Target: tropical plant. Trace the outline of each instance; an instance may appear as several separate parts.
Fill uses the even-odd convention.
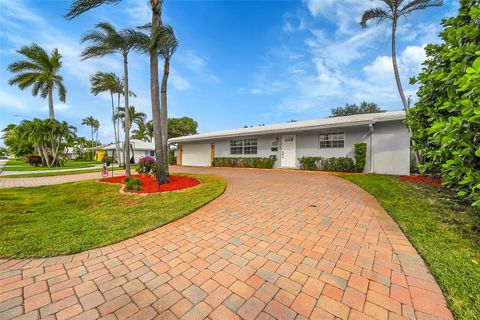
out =
[[[117,31],[114,26],[108,23],[102,22],[96,25],[97,30],[90,31],[82,37],[82,43],[89,43],[89,46],[83,51],[81,55],[84,59],[93,58],[93,57],[97,58],[116,53],[120,53],[123,59],[124,78],[124,92],[129,93],[128,68],[128,56],[131,50],[138,45],[138,38],[133,30],[124,29],[124,30]],[[129,126],[130,122],[128,108],[129,110],[129,94],[124,94],[126,114],[125,115],[125,134],[124,151],[126,171],[127,176],[131,176],[130,167],[130,155]]]
[[[366,163],[367,153],[367,143],[361,142],[363,143],[356,143],[354,146],[354,150],[355,166],[356,172],[360,173],[364,171]]]
[[[88,117],[83,119],[82,120],[81,124],[90,127],[91,133],[91,139],[93,143],[91,145],[91,159],[93,162],[94,158],[94,153],[95,155],[94,149],[96,149],[96,144],[97,140],[96,137],[94,140],[94,135],[97,134],[97,138],[98,138],[98,130],[100,125],[99,121],[91,116]]]
[[[423,70],[418,77],[412,79],[412,83],[421,84],[418,93],[419,99],[407,117],[407,122],[413,131],[413,139],[415,143],[415,149],[420,150],[424,156],[424,163],[420,168],[423,172],[440,176],[444,185],[458,191],[459,195],[471,201],[475,207],[480,208],[480,43],[479,39],[480,31],[480,0],[460,0],[459,16],[444,19],[442,23],[444,29],[440,34],[443,43],[427,45],[426,50],[428,59],[423,63]]]
[[[360,105],[352,104],[346,104],[345,107],[335,107],[331,109],[331,117],[347,116],[352,115],[360,114],[377,113],[382,113],[386,111],[382,109],[375,103],[363,101]]]
[[[10,85],[16,84],[22,90],[28,87],[32,87],[32,95],[36,97],[39,93],[43,99],[48,98],[49,118],[54,120],[53,90],[57,88],[60,101],[66,102],[66,89],[63,83],[63,77],[59,74],[62,64],[61,60],[62,56],[55,47],[52,51],[50,55],[41,47],[34,43],[29,46],[25,46],[16,52],[25,56],[28,60],[23,60],[12,63],[8,67],[9,71],[16,75],[8,81]]]
[[[386,8],[377,7],[365,11],[362,16],[360,24],[361,24],[362,28],[367,28],[367,24],[370,20],[374,20],[378,24],[385,20],[391,20],[392,25],[391,34],[391,42],[392,61],[397,88],[400,95],[405,112],[408,113],[409,106],[403,90],[399,73],[396,55],[396,32],[399,20],[401,17],[405,17],[416,11],[423,10],[432,7],[444,5],[442,0],[415,0],[407,2],[403,0],[381,0],[386,6]]]
[[[164,159],[162,154],[164,151],[161,135],[160,107],[159,88],[158,61],[159,51],[157,37],[159,28],[162,24],[161,17],[163,0],[149,0],[152,13],[151,17],[150,30],[151,39],[148,51],[150,58],[150,83],[151,93],[152,115],[154,127],[155,144],[156,166],[158,170],[158,174],[156,175],[158,184],[163,184],[167,183],[167,174],[165,170]],[[74,0],[71,5],[69,11],[66,16],[68,19],[72,19],[92,9],[104,4],[116,4],[121,0]]]
[[[2,138],[4,143],[9,149],[12,154],[17,158],[22,158],[27,156],[35,152],[35,146],[28,140],[21,139],[21,130],[22,128],[18,125],[14,124],[10,124],[2,130],[3,133]]]
[[[129,109],[129,114],[128,118],[129,122],[129,126],[127,126],[131,129],[132,128],[134,123],[138,126],[140,123],[140,125],[144,124],[147,117],[147,115],[143,112],[137,111],[135,107],[136,106],[130,106]],[[124,107],[120,107],[117,109],[117,113],[115,117],[117,117],[122,120],[122,125],[125,129],[125,119],[127,118],[125,113],[125,109]]]
[[[118,160],[119,164],[123,164],[119,156],[120,154],[120,140],[117,124],[115,108],[114,103],[114,95],[116,94],[118,98],[118,105],[120,102],[120,96],[123,92],[123,83],[119,77],[115,73],[111,72],[110,73],[104,72],[96,72],[95,74],[91,75],[90,79],[91,87],[91,93],[95,95],[95,96],[103,92],[107,92],[110,94],[111,102],[112,120],[114,131],[115,144],[116,148],[116,153]],[[117,108],[118,111],[119,104]]]
[[[153,124],[152,120],[146,122],[144,121],[136,121],[137,127],[136,129],[132,130],[132,139],[136,139],[148,142],[151,142],[153,139],[153,134],[154,136],[153,129]]]

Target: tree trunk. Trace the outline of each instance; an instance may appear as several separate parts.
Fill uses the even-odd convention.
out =
[[[130,142],[129,135],[130,127],[129,120],[130,122],[129,116],[130,118],[129,109],[129,101],[128,66],[128,54],[126,51],[124,54],[124,75],[125,89],[124,87],[125,92],[124,96],[125,100],[125,142],[124,146],[125,162],[126,175],[127,177],[131,176],[130,163]]]
[[[158,50],[157,49],[150,51],[150,75],[151,93],[152,117],[154,130],[155,152],[157,171],[157,184],[163,184],[167,183],[167,176],[165,170],[164,155],[163,157],[164,151],[161,129],[160,106],[159,87],[158,64]],[[155,34],[157,29],[161,22],[162,0],[150,0],[152,12],[151,35]]]
[[[120,152],[119,139],[116,126],[115,111],[114,102],[113,93],[112,91],[110,92],[111,96],[111,101],[112,115],[112,119],[114,131],[115,140],[116,154],[117,161],[119,164],[120,165],[121,164],[120,157],[119,158]]]
[[[117,96],[117,106],[116,117],[117,133],[119,148],[117,156],[119,164],[123,166],[124,166],[124,155],[120,156],[120,143],[121,139],[120,132],[120,124],[119,111],[120,105],[121,93],[118,93]]]
[[[91,144],[92,142],[91,149],[91,161],[94,161],[94,132],[93,123],[91,126]]]
[[[51,119],[55,119],[54,113],[53,98],[53,88],[51,88],[48,93],[49,112],[49,118]]]
[[[161,123],[162,141],[164,149],[164,163],[165,171],[167,176],[169,175],[168,166],[169,162],[168,161],[169,152],[168,141],[168,127],[167,92],[167,87],[169,72],[169,65],[170,63],[169,58],[165,58],[164,63],[164,69],[162,81],[161,86],[161,115],[160,113]]]
[[[398,69],[397,61],[396,56],[396,34],[397,20],[394,18],[392,22],[392,60],[395,78],[397,86],[402,102],[405,113],[408,115],[409,109],[409,103],[408,103],[404,93]],[[418,151],[414,151],[414,156],[417,167],[420,165],[420,159]],[[411,128],[409,126],[408,130],[411,132]],[[412,139],[412,145],[414,145],[414,141]]]

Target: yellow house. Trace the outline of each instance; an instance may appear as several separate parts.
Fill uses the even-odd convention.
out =
[[[104,156],[108,155],[106,150],[97,150],[95,155],[94,158],[95,161],[102,161]]]

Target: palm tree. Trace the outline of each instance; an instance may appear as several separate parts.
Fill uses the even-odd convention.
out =
[[[91,148],[92,152],[91,159],[93,162],[94,158],[94,137],[95,131],[99,125],[99,121],[92,117],[94,116],[90,116],[83,119],[82,120],[81,124],[84,125],[88,126],[90,127],[91,135],[91,139],[92,143]]]
[[[153,124],[152,120],[151,120],[147,122],[141,121],[136,121],[137,127],[137,129],[133,130],[132,133],[132,138],[148,142],[151,142],[153,139],[153,133],[154,129],[153,128]]]
[[[34,43],[30,47],[25,46],[16,52],[25,56],[28,60],[23,60],[12,63],[8,67],[9,71],[16,74],[9,82],[10,85],[17,84],[21,90],[32,86],[32,95],[37,96],[40,92],[40,96],[45,99],[48,95],[49,118],[54,120],[53,90],[57,88],[60,101],[66,102],[66,89],[63,83],[63,78],[59,73],[62,64],[61,59],[62,57],[57,48],[53,49],[50,55],[41,47]]]
[[[392,60],[395,78],[397,86],[403,105],[405,112],[408,113],[409,105],[404,93],[399,74],[396,55],[396,31],[398,22],[401,17],[405,17],[414,12],[415,11],[423,10],[431,7],[444,5],[442,0],[414,0],[404,4],[405,0],[380,0],[386,4],[387,8],[382,8],[378,7],[367,10],[363,13],[360,24],[361,24],[362,28],[366,28],[368,21],[373,20],[377,21],[377,24],[387,19],[392,21]]]
[[[148,51],[150,58],[150,83],[151,93],[152,115],[154,127],[157,174],[157,184],[163,184],[167,183],[167,174],[165,170],[163,153],[164,151],[161,136],[160,102],[159,91],[158,58],[158,47],[154,40]],[[66,16],[68,19],[72,19],[86,12],[103,4],[116,4],[122,0],[74,0]],[[157,35],[159,27],[162,25],[161,17],[163,0],[149,0],[152,13],[150,27],[150,35]]]
[[[108,73],[104,72],[97,72],[90,77],[91,89],[91,93],[95,95],[95,96],[102,92],[110,92],[111,102],[112,119],[114,131],[117,160],[121,166],[120,149],[119,140],[120,142],[119,132],[117,132],[117,123],[114,102],[114,94],[118,94],[118,105],[120,102],[120,96],[123,91],[123,83],[117,75],[112,72]]]
[[[143,112],[137,112],[135,107],[134,106],[130,106],[128,120],[129,118],[129,128],[132,128],[134,122],[136,124],[145,122],[147,115]],[[119,107],[118,110],[116,117],[123,120],[122,121],[122,126],[125,127],[126,117],[125,112],[125,108],[123,107]]]
[[[160,114],[162,134],[162,143],[165,151],[163,155],[164,159],[165,170],[168,176],[168,156],[169,152],[168,141],[168,123],[167,100],[167,87],[169,72],[170,61],[175,51],[178,46],[178,41],[175,36],[172,26],[165,25],[160,27],[159,31],[161,35],[160,42],[160,53],[164,59],[164,67],[162,80],[161,87],[161,114]]]
[[[82,43],[88,42],[91,44],[82,52],[81,56],[85,59],[96,57],[96,58],[115,53],[119,53],[123,56],[124,76],[124,92],[129,92],[128,71],[128,55],[131,49],[135,48],[137,46],[138,42],[135,31],[126,29],[118,31],[111,24],[102,22],[97,24],[96,26],[98,30],[91,31],[82,37]],[[130,159],[129,150],[129,126],[130,122],[128,118],[129,114],[129,94],[124,94],[126,114],[125,138],[124,147],[125,159]],[[126,169],[126,175],[131,176],[130,165],[130,161],[125,161]]]

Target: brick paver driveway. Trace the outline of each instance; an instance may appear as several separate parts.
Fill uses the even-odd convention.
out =
[[[303,319],[452,319],[442,293],[417,253],[398,227],[372,197],[351,183],[332,176],[277,171],[183,168],[183,171],[220,174],[228,180],[228,189],[223,196],[189,216],[163,227],[117,244],[71,256],[43,259],[0,261],[0,318],[44,319],[96,319],[102,317],[106,319],[205,319]]]

